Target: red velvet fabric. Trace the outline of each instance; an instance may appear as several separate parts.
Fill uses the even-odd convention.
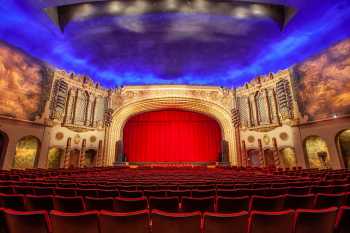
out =
[[[133,162],[201,162],[218,161],[220,151],[221,135],[221,129],[217,122],[213,119],[205,115],[193,112],[170,109],[143,113],[130,118],[127,122],[124,128],[124,151],[128,161]]]

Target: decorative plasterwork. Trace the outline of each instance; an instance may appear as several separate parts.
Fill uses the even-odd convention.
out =
[[[228,89],[223,89],[219,87],[195,86],[171,85],[162,85],[158,86],[130,86],[119,89],[112,95],[113,110],[112,121],[109,131],[106,148],[107,158],[107,166],[114,163],[116,151],[116,142],[123,139],[123,128],[127,120],[132,116],[140,113],[145,112],[169,108],[174,108],[202,113],[212,117],[217,120],[222,130],[223,140],[227,141],[229,145],[229,156],[231,164],[237,164],[234,128],[232,121],[232,116],[231,111],[233,99],[233,91]]]
[[[114,111],[121,107],[127,104],[145,99],[150,99],[162,97],[181,97],[192,98],[207,101],[218,105],[228,110],[232,109],[233,105],[233,98],[234,94],[233,90],[219,87],[203,86],[176,85],[175,85],[152,85],[148,86],[128,86],[121,88],[117,88],[112,95],[112,104]]]

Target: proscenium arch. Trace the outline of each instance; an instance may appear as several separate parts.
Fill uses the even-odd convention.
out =
[[[222,135],[222,140],[227,140],[229,147],[229,160],[231,164],[235,165],[238,163],[237,158],[235,142],[235,134],[230,111],[214,103],[198,99],[182,97],[165,97],[161,98],[146,99],[130,103],[113,112],[112,123],[109,130],[109,135],[106,147],[107,165],[112,165],[114,161],[117,148],[116,142],[123,139],[123,128],[129,118],[135,115],[146,112],[171,108],[196,112],[206,115],[215,119],[221,127]]]

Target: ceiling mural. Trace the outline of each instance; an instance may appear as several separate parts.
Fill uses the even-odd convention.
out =
[[[266,4],[281,4],[295,9],[296,13],[283,28],[272,19],[261,17],[250,17],[249,12],[242,10],[230,15],[207,11],[187,11],[185,6],[177,11],[160,11],[134,14],[100,15],[96,17],[85,17],[65,22],[64,30],[56,25],[44,10],[58,5],[82,2],[82,0],[67,0],[63,1],[51,0],[0,0],[0,40],[22,49],[33,56],[61,69],[88,75],[106,87],[114,87],[118,85],[139,84],[196,84],[215,85],[231,87],[241,85],[258,75],[276,71],[289,67],[321,52],[336,43],[350,37],[350,29],[348,25],[350,18],[350,5],[348,0],[324,0],[320,1],[310,0],[286,0],[254,1]],[[143,1],[133,1],[133,7],[138,10],[145,6]],[[84,12],[88,13],[97,10],[90,4],[85,4]],[[107,6],[110,11],[121,6],[112,3]],[[169,4],[179,2],[168,0]],[[260,13],[252,8],[254,14]],[[192,1],[202,3],[203,0]]]

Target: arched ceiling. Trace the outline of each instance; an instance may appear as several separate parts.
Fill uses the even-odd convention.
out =
[[[87,75],[107,87],[131,84],[197,84],[218,85],[231,87],[241,85],[258,75],[286,68],[321,52],[335,43],[350,37],[350,2],[346,0],[284,0],[254,1],[266,4],[285,5],[297,9],[297,13],[281,31],[281,24],[268,17],[247,17],[238,13],[233,15],[215,13],[207,11],[198,12],[178,11],[157,11],[139,14],[99,15],[95,17],[73,18],[65,23],[63,32],[52,21],[43,9],[81,2],[81,0],[0,0],[0,39],[56,67]],[[144,8],[144,2],[135,0],[136,9]],[[177,0],[164,0],[170,3]]]

